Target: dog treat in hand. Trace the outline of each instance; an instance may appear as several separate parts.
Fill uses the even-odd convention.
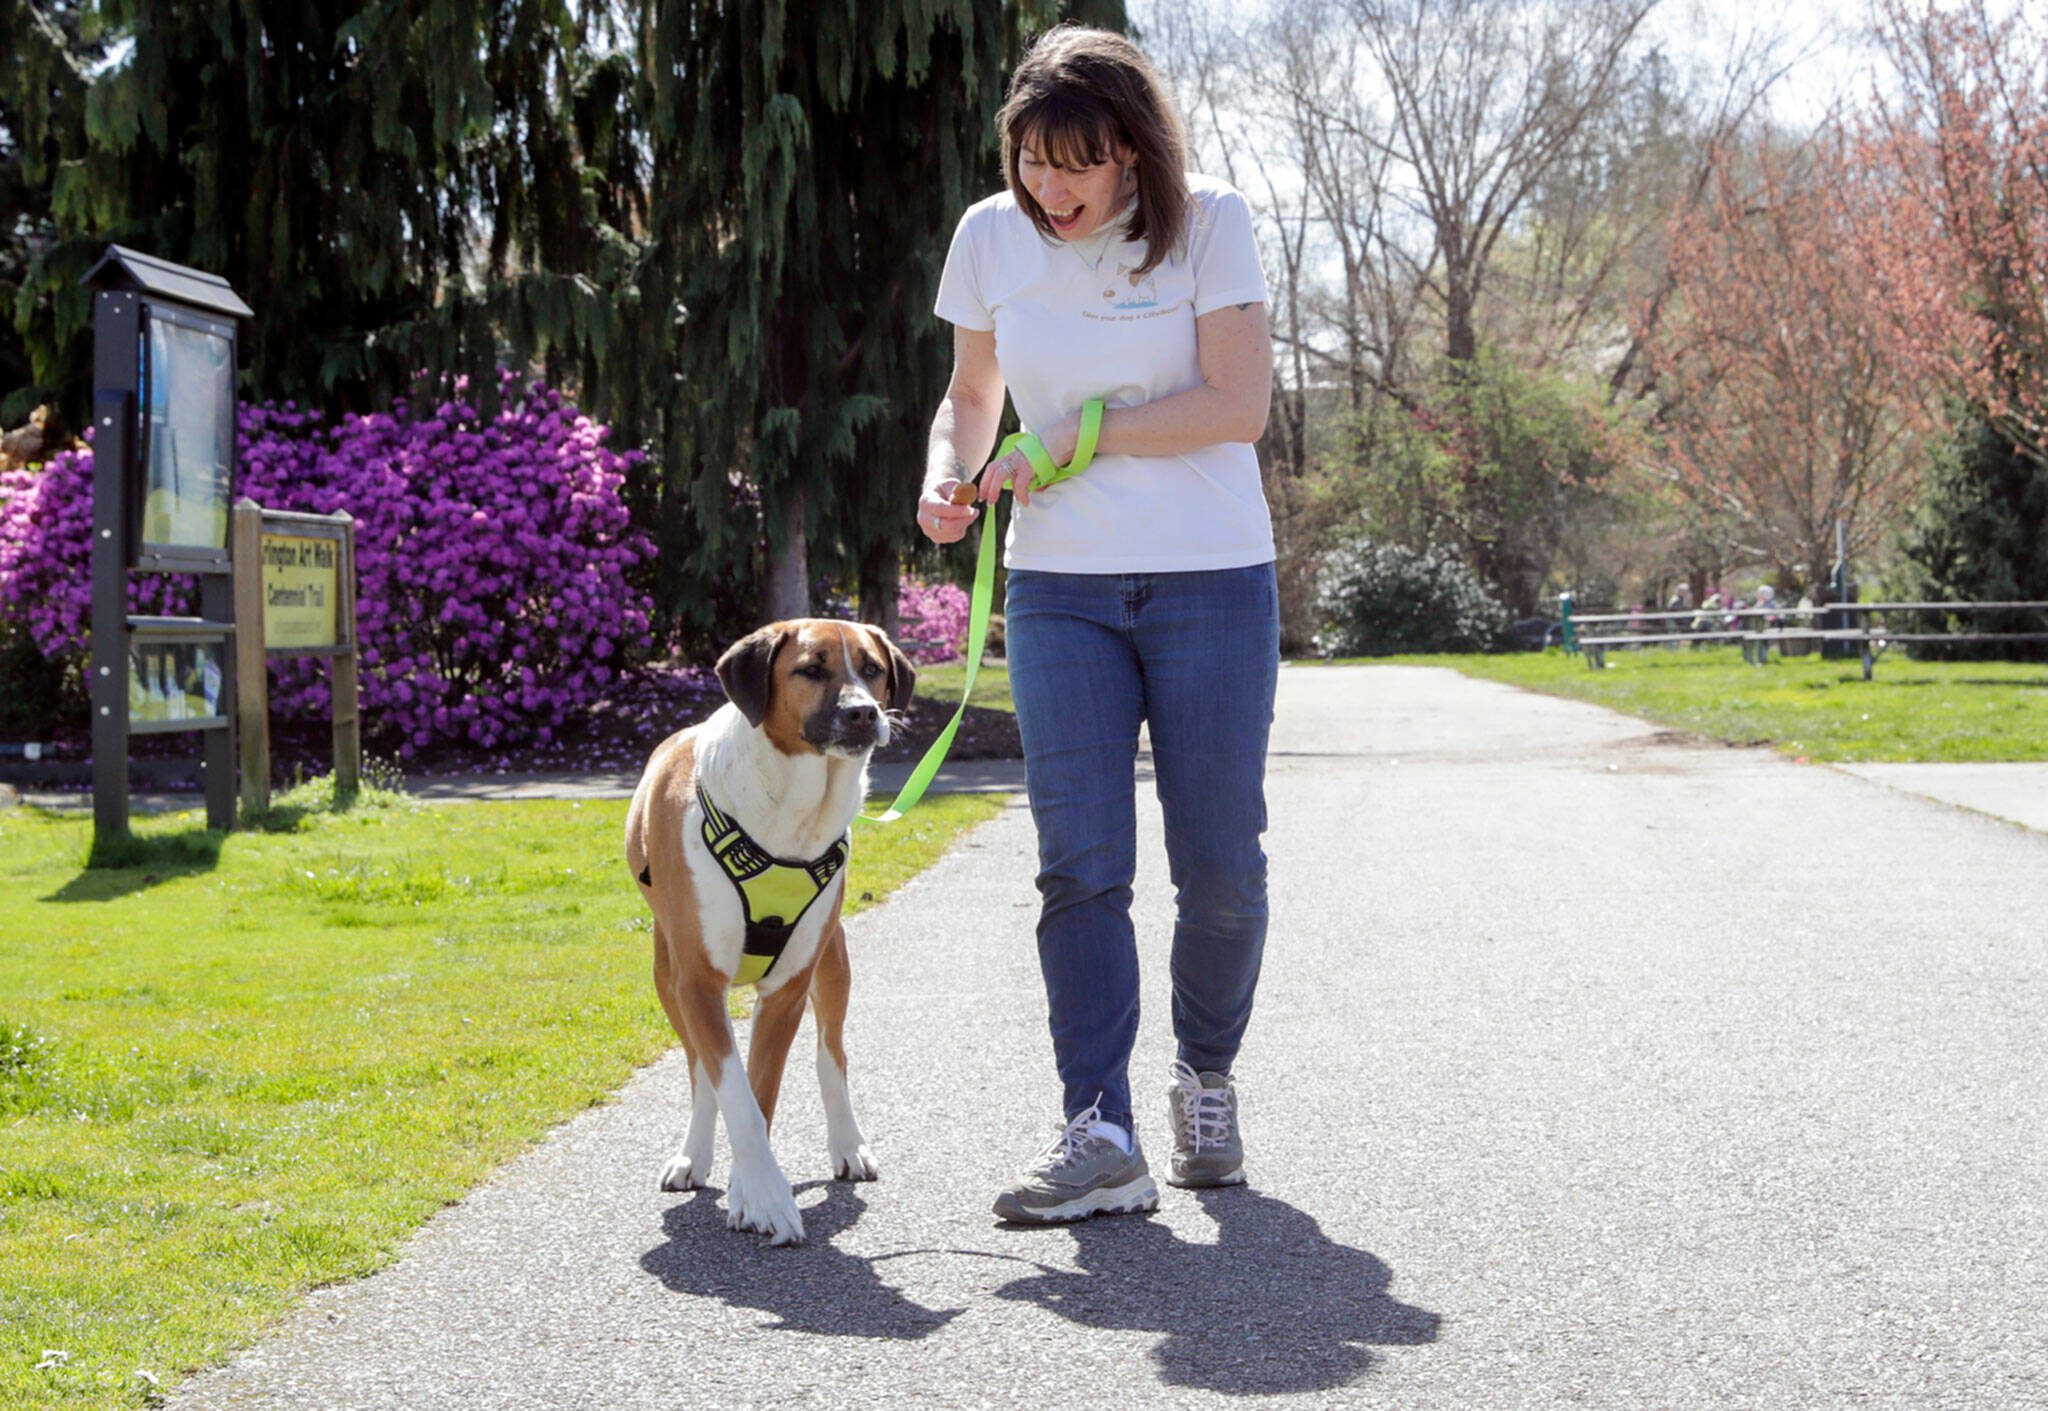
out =
[[[964,506],[972,504],[977,497],[976,487],[970,482],[961,482],[955,484],[950,494],[950,502],[956,506]]]

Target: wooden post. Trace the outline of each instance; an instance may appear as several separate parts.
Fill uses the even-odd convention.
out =
[[[330,680],[332,700],[335,791],[337,799],[352,798],[359,790],[361,756],[355,594],[355,532],[353,518],[345,510],[336,515],[343,523],[338,574],[340,633],[345,649],[331,657]]]
[[[245,814],[269,807],[271,774],[261,560],[262,508],[245,497],[234,505],[232,539],[234,598],[236,689],[234,709],[239,728],[240,806]]]

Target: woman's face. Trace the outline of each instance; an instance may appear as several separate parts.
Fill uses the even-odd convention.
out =
[[[1018,168],[1021,184],[1044,210],[1055,232],[1066,240],[1078,240],[1093,234],[1118,215],[1128,196],[1136,189],[1130,151],[1118,148],[1108,160],[1077,168],[1060,166],[1049,159],[1038,140],[1027,140],[1018,145]]]

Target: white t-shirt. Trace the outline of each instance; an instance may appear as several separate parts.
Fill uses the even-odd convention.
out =
[[[1231,304],[1266,301],[1267,295],[1247,202],[1225,182],[1189,174],[1194,216],[1183,248],[1134,284],[1131,273],[1144,259],[1145,246],[1126,240],[1122,221],[1075,243],[1040,235],[1006,190],[969,207],[958,225],[941,279],[934,311],[958,327],[995,332],[998,362],[1024,429],[1042,433],[1096,397],[1111,409],[1145,404],[1201,385],[1195,318]],[[1170,457],[1097,456],[1085,472],[1034,494],[1011,518],[1004,562],[1012,568],[1088,573],[1157,572],[1233,568],[1270,562],[1276,554],[1254,446],[1237,442],[1215,444]]]

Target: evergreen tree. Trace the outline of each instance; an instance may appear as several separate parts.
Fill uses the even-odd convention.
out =
[[[929,312],[948,240],[963,207],[1000,186],[992,118],[1026,38],[1065,17],[1120,28],[1120,0],[964,0],[811,8],[783,1],[543,0],[305,0],[292,6],[216,0],[0,0],[0,190],[26,193],[0,237],[0,283],[11,251],[22,268],[12,319],[33,384],[16,402],[58,396],[77,423],[90,395],[91,299],[76,281],[112,241],[223,274],[257,310],[244,342],[245,391],[357,411],[385,404],[421,370],[472,373],[473,399],[489,399],[494,361],[536,364],[654,461],[628,495],[662,546],[656,586],[663,616],[693,650],[760,612],[759,587],[774,565],[779,611],[803,611],[807,576],[857,580],[868,616],[891,611],[900,556],[920,543],[907,511],[921,473],[925,430],[951,356],[948,330]]]
[[[807,612],[809,580],[818,573],[859,578],[865,615],[882,618],[892,609],[900,551],[915,540],[908,509],[922,474],[924,435],[950,359],[949,334],[930,311],[938,274],[960,211],[1001,184],[992,119],[1025,37],[1079,7],[966,0],[943,8],[900,0],[857,7],[793,7],[779,1],[653,5],[649,14],[655,168],[652,252],[641,284],[650,308],[670,310],[677,336],[669,377],[684,395],[661,437],[666,469],[661,533],[667,602],[680,602],[683,581],[732,583],[761,540],[769,617]],[[1087,6],[1089,22],[1121,25],[1121,4]]]
[[[90,394],[91,296],[76,283],[111,241],[224,275],[256,310],[244,340],[245,384],[267,396],[300,396],[334,407],[365,409],[404,389],[417,369],[485,371],[503,353],[562,357],[602,350],[629,311],[603,284],[629,263],[572,135],[584,8],[563,0],[496,6],[477,0],[324,0],[254,6],[233,0],[103,0],[91,7],[50,6],[58,24],[8,0],[8,37],[33,40],[0,77],[0,106],[32,176],[53,169],[50,230],[29,262],[13,315],[38,384],[77,417]]]
[[[1931,466],[1922,500],[1903,546],[1911,568],[1911,592],[1924,601],[2048,601],[2048,462],[2018,447],[1981,409],[1971,408],[1957,417],[1951,438]],[[1992,643],[1949,647],[1920,643],[1918,654],[1955,658],[2048,659],[2048,644]],[[2037,614],[1981,615],[1956,623],[1956,630],[2040,631],[2047,627]]]
[[[0,149],[0,429],[18,426],[39,402],[60,403],[61,363],[54,356],[57,312],[29,290],[33,261],[57,238],[52,203],[56,172],[52,154],[83,139],[85,82],[82,70],[102,58],[102,48],[82,39],[80,6],[67,0],[53,0],[33,11],[23,0],[0,0]],[[71,400],[73,415],[58,417],[59,428],[83,424],[83,396]],[[16,334],[16,322],[39,335],[32,339]]]

